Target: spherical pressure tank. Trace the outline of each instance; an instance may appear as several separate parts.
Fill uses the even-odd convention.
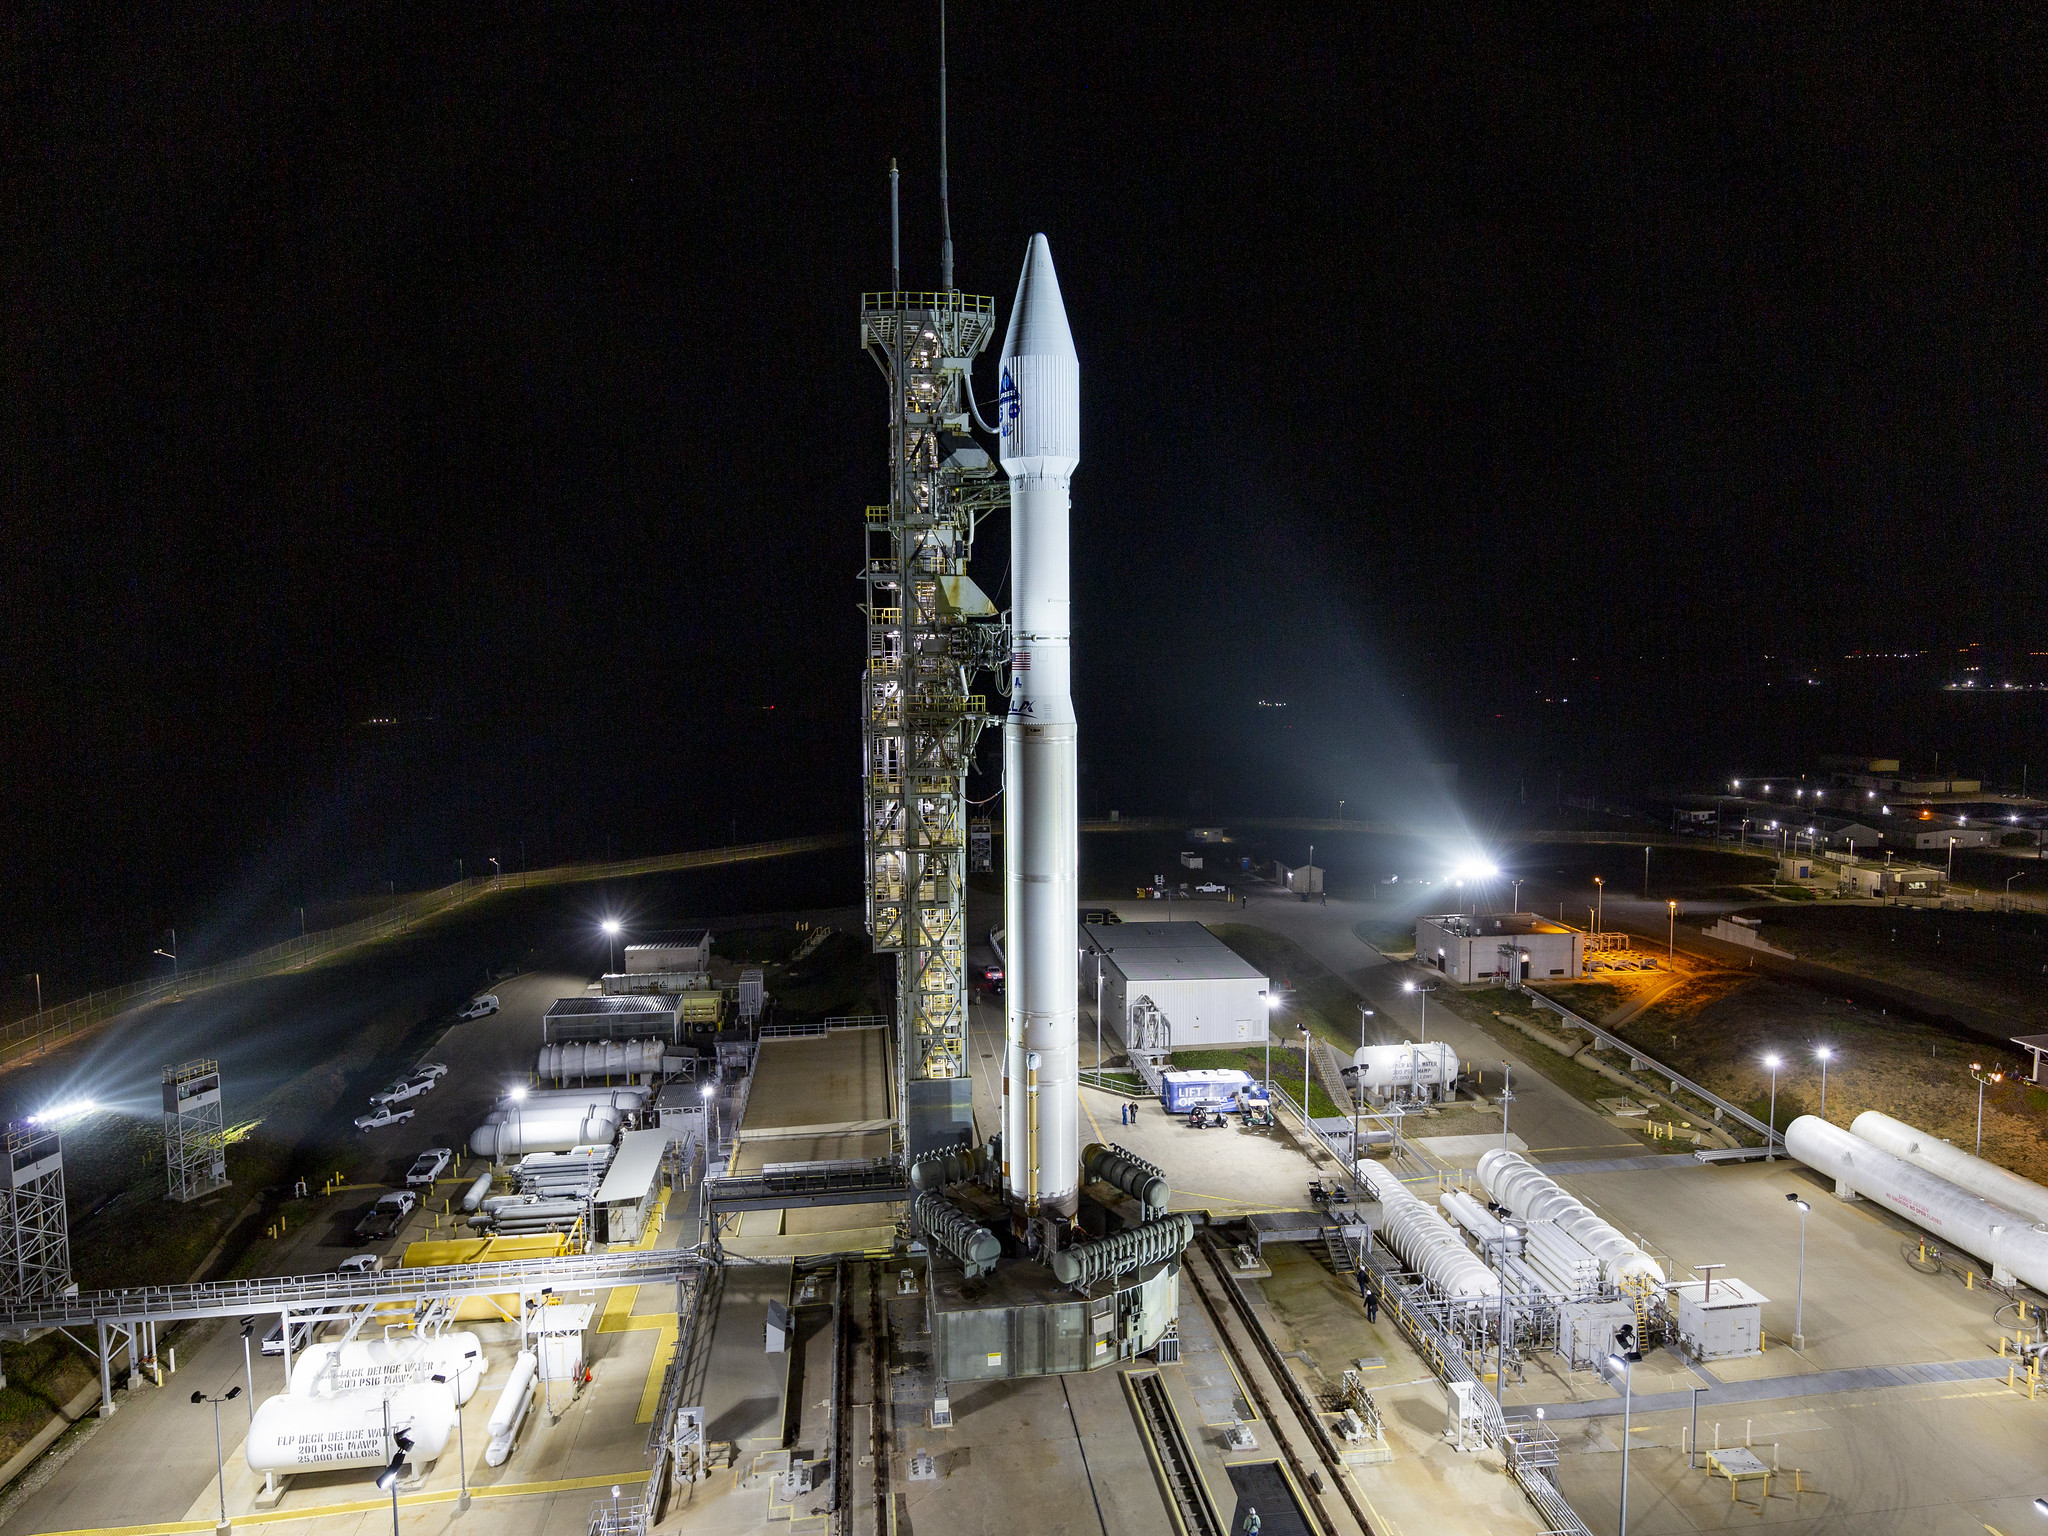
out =
[[[2048,1290],[2048,1232],[2024,1215],[1993,1202],[1813,1116],[1800,1116],[1785,1130],[1785,1148],[1792,1157],[1835,1179],[1839,1185],[1896,1211],[1921,1228],[2037,1290]]]
[[[1875,1111],[1865,1111],[1852,1121],[1850,1133],[1905,1161],[1952,1182],[1967,1191],[2027,1217],[2030,1222],[2048,1222],[2048,1188],[1962,1150],[1904,1122]]]
[[[1361,1168],[1361,1180],[1371,1188],[1383,1211],[1383,1236],[1404,1263],[1433,1284],[1439,1293],[1457,1302],[1476,1302],[1499,1296],[1499,1280],[1438,1213],[1409,1191],[1391,1171],[1376,1167]]]
[[[245,1446],[246,1464],[257,1473],[357,1467],[384,1467],[394,1450],[386,1435],[385,1391],[368,1389],[331,1396],[276,1395],[257,1406]],[[453,1436],[456,1408],[449,1386],[426,1383],[403,1387],[390,1396],[389,1428],[407,1433],[413,1442],[407,1458],[416,1465],[437,1460]]]
[[[343,1343],[318,1343],[309,1346],[294,1358],[289,1391],[298,1396],[330,1396],[443,1375],[455,1389],[458,1402],[466,1403],[475,1391],[486,1365],[478,1336],[467,1331],[444,1334],[431,1338],[360,1339]]]
[[[1518,1154],[1497,1147],[1481,1155],[1476,1169],[1483,1185],[1495,1201],[1529,1223],[1550,1222],[1598,1259],[1604,1281],[1617,1287],[1627,1280],[1645,1280],[1661,1286],[1666,1278],[1661,1267],[1638,1246]]]
[[[1351,1070],[1357,1074],[1368,1092],[1379,1093],[1398,1088],[1448,1086],[1458,1075],[1458,1058],[1452,1047],[1440,1042],[1364,1046],[1354,1052]]]

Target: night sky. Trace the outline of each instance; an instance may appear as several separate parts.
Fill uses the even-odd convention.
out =
[[[1456,762],[1468,793],[1526,795],[1804,765],[1824,750],[1932,754],[1997,779],[2048,761],[2047,694],[1958,705],[1933,691],[1973,643],[1999,674],[2048,682],[2043,527],[2043,23],[2025,6],[1816,8],[1782,16],[1639,7],[1611,28],[1433,7],[1053,6],[960,0],[951,9],[953,220],[960,286],[1009,302],[1027,236],[1049,234],[1083,361],[1083,459],[1075,481],[1076,641],[1085,812],[1369,809],[1422,764]],[[887,164],[902,162],[906,287],[937,286],[935,7],[249,7],[33,8],[5,31],[0,356],[10,556],[0,585],[6,950],[31,957],[43,935],[284,922],[289,909],[478,868],[855,826],[860,508],[883,495],[885,395],[856,338],[859,293],[888,286]],[[998,523],[976,565],[994,591],[1008,552]]]

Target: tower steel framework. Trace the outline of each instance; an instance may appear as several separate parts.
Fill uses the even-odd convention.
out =
[[[185,1201],[200,1198],[226,1186],[225,1131],[217,1061],[203,1059],[163,1068],[163,1108],[168,1190],[170,1199]]]
[[[71,1283],[67,1219],[60,1138],[56,1130],[23,1122],[9,1127],[6,1134],[6,1206],[0,1226],[0,1304],[14,1306],[64,1294]]]
[[[898,291],[863,295],[861,339],[890,389],[890,500],[866,509],[865,610],[867,634],[863,743],[867,919],[875,950],[896,955],[897,1115],[911,1155],[959,1140],[971,1131],[966,1060],[965,895],[968,773],[980,732],[995,722],[983,696],[970,691],[975,675],[1007,662],[1007,630],[966,572],[979,520],[1008,506],[1008,486],[970,432],[968,372],[994,331],[994,300],[982,295]]]

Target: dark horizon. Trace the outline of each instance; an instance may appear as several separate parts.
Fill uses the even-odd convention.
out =
[[[1485,14],[951,6],[952,218],[960,284],[1007,308],[1025,238],[1049,234],[1082,357],[1083,450],[1073,489],[1082,812],[1323,814],[1338,798],[1398,804],[1446,763],[1469,801],[1642,787],[1843,752],[1886,753],[2011,783],[2048,765],[2048,692],[1944,693],[1986,651],[1997,681],[2048,684],[2047,580],[2028,548],[2042,499],[2041,28],[1997,10],[1916,26],[1878,8],[1813,22],[1681,16],[1604,29]],[[702,29],[652,6],[463,20],[368,6],[337,14],[171,13],[105,23],[47,9],[20,23],[6,105],[7,263],[19,299],[4,344],[15,555],[5,581],[7,971],[34,970],[40,946],[421,885],[521,846],[532,863],[857,826],[860,509],[882,493],[885,398],[854,337],[859,293],[888,286],[887,163],[902,162],[905,286],[937,285],[935,13],[761,8]],[[976,574],[1001,592],[1007,524],[980,544]]]

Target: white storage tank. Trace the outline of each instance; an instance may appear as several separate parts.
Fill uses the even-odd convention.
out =
[[[457,1402],[466,1403],[474,1393],[486,1367],[480,1342],[474,1333],[460,1330],[428,1338],[407,1336],[312,1344],[293,1361],[289,1391],[300,1396],[333,1396],[363,1389],[380,1389],[442,1375],[456,1388]]]
[[[1390,1170],[1376,1166],[1361,1166],[1358,1174],[1382,1205],[1382,1233],[1387,1243],[1408,1267],[1428,1279],[1441,1295],[1457,1303],[1474,1303],[1499,1296],[1499,1281],[1439,1214],[1408,1189]]]
[[[1866,1111],[1852,1120],[1851,1133],[1889,1153],[2037,1222],[2048,1222],[2048,1188],[1962,1150],[1904,1122],[1875,1111]]]
[[[519,1112],[496,1110],[472,1134],[468,1144],[472,1154],[498,1159],[538,1151],[563,1151],[592,1142],[609,1142],[618,1132],[621,1116],[617,1109],[580,1104],[537,1106]]]
[[[274,1395],[257,1406],[245,1446],[246,1464],[256,1473],[363,1467],[383,1468],[394,1451],[387,1434],[385,1392],[373,1388],[335,1396]],[[449,1386],[427,1383],[401,1388],[390,1396],[389,1428],[409,1434],[413,1443],[407,1458],[416,1466],[437,1460],[453,1436],[456,1408]]]
[[[1458,1075],[1459,1064],[1456,1052],[1442,1041],[1365,1046],[1355,1051],[1346,1076],[1354,1075],[1368,1094],[1380,1098],[1397,1091],[1449,1090]]]
[[[2048,1227],[2031,1222],[2027,1216],[1990,1201],[1814,1116],[1800,1116],[1785,1130],[1785,1147],[1791,1156],[1836,1180],[1838,1194],[1861,1194],[1905,1216],[1909,1221],[1991,1266],[1995,1283],[2006,1284],[2015,1278],[2038,1290],[2048,1291]]]
[[[536,1394],[538,1358],[531,1350],[518,1353],[506,1386],[502,1390],[487,1424],[486,1464],[494,1467],[502,1465],[509,1458],[518,1429]]]
[[[1497,1147],[1481,1155],[1477,1165],[1478,1177],[1494,1200],[1532,1225],[1549,1222],[1598,1260],[1603,1280],[1617,1287],[1627,1280],[1640,1280],[1661,1286],[1666,1278],[1662,1268],[1637,1245],[1517,1153]]]
[[[536,1075],[547,1082],[561,1082],[657,1075],[662,1071],[662,1056],[668,1045],[660,1039],[568,1041],[543,1045],[537,1056]]]

